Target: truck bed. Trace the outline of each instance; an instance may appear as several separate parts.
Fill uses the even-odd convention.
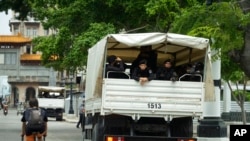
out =
[[[198,82],[176,81],[175,82],[169,81],[165,81],[153,80],[146,84],[142,86],[139,83],[132,79],[109,79],[103,79],[102,96],[86,100],[86,113],[93,113],[100,112],[101,115],[118,114],[123,115],[130,116],[134,119],[142,117],[162,117],[166,119],[170,118],[190,116],[199,117],[202,115],[202,107],[204,91],[204,82]]]

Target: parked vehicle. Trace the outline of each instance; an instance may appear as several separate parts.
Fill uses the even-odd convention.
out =
[[[40,107],[46,110],[47,114],[48,117],[52,117],[56,118],[57,121],[61,121],[63,119],[63,115],[65,106],[65,89],[64,87],[60,87],[44,86],[39,86],[38,89],[38,98],[37,98],[39,103],[39,107]]]
[[[150,141],[154,140],[161,141],[168,139],[172,141],[194,141],[198,139],[193,137],[193,118],[203,119],[203,105],[205,96],[212,96],[206,94],[206,90],[213,91],[214,87],[206,83],[203,78],[211,77],[211,64],[209,54],[209,39],[194,37],[184,35],[169,33],[137,33],[135,34],[109,34],[89,49],[86,75],[85,98],[85,116],[86,116],[84,140],[99,141],[120,141],[118,140],[127,141],[135,140],[138,141]],[[175,81],[169,81],[153,80],[143,85],[131,78],[129,71],[123,72],[127,78],[105,78],[106,56],[113,55],[119,56],[126,64],[131,64],[140,52],[140,46],[152,45],[152,50],[157,53],[157,65],[158,67],[167,59],[171,58],[174,62],[176,69],[188,64],[193,63],[200,62],[204,63],[204,70],[206,75],[200,74],[183,74],[179,73],[179,79]],[[198,76],[198,81],[184,81],[184,76],[194,76]]]

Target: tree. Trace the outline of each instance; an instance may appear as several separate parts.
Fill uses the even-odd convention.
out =
[[[56,1],[44,0],[40,1],[28,0],[35,17],[42,22],[46,29],[53,29],[57,31],[57,35],[53,35],[54,40],[49,40],[55,43],[51,43],[51,49],[42,42],[42,40],[47,38],[39,38],[39,42],[34,41],[34,43],[37,47],[36,51],[46,52],[45,59],[56,54],[55,52],[61,56],[60,59],[47,61],[43,61],[43,65],[57,69],[65,68],[68,69],[73,66],[74,69],[81,67],[86,64],[86,56],[79,59],[79,56],[86,55],[88,48],[92,46],[97,41],[106,34],[111,33],[116,33],[122,29],[129,30],[133,32],[139,32],[138,30],[134,31],[132,30],[141,27],[145,27],[140,29],[140,32],[155,31],[165,31],[169,29],[170,23],[174,21],[175,13],[181,12],[180,11],[178,4],[175,0],[162,0],[158,1],[150,0],[141,0],[137,1],[129,0],[122,1],[116,0],[109,0],[105,1],[101,0],[90,1],[86,0],[77,0],[69,1],[65,0],[61,1]],[[92,26],[96,26],[100,31],[95,30]],[[73,63],[72,60],[78,60]],[[83,43],[85,47],[82,47]]]
[[[111,26],[105,33],[116,33],[120,31],[118,30],[124,29],[131,32],[165,31],[167,32],[176,15],[181,11],[178,2],[182,1],[170,0],[161,0],[157,1],[153,0],[137,0],[136,2],[133,0],[106,0],[108,1],[98,0],[93,1],[85,0],[62,0],[58,1],[50,0],[28,0],[12,1],[6,0],[0,2],[5,5],[0,7],[4,10],[10,8],[18,12],[22,15],[22,19],[29,14],[25,11],[19,10],[14,8],[18,3],[21,7],[26,6],[28,12],[38,20],[42,22],[45,29],[53,29],[57,33],[49,37],[39,37],[32,42],[37,46],[35,50],[45,53],[43,56],[43,64],[48,67],[52,67],[58,70],[65,68],[68,70],[70,66],[66,64],[71,64],[68,58],[72,60],[78,60],[79,55],[77,51],[80,49],[85,56],[88,49],[94,43],[86,42],[85,47],[79,47],[80,43],[88,39],[92,39],[89,41],[97,41],[100,37],[105,36],[102,34],[98,35],[92,34],[86,38],[82,39],[84,32],[92,32],[88,29],[92,29],[93,23],[99,23],[105,27],[107,25]],[[86,60],[82,60],[74,63],[73,64],[74,69],[86,64]],[[47,60],[51,56],[57,56],[56,58]],[[98,31],[94,31],[95,33],[99,33]],[[114,31],[111,32],[110,28]],[[76,50],[74,54],[74,50]]]
[[[115,31],[115,29],[112,24],[98,23],[93,23],[87,31],[76,37],[72,36],[69,31],[69,29],[65,28],[66,27],[60,29],[58,34],[44,37],[39,37],[35,38],[32,42],[35,46],[34,52],[35,51],[41,51],[42,53],[42,64],[47,67],[52,67],[56,70],[61,71],[66,70],[75,72],[77,68],[82,70],[82,66],[86,65],[87,58],[87,50],[99,40],[106,35]],[[98,34],[95,33],[100,33]]]
[[[220,54],[216,54],[213,59],[218,59],[219,56],[221,60],[221,73],[222,79],[226,81],[229,85],[231,81],[237,83],[242,82],[245,86],[248,79],[241,67],[239,63],[234,60],[237,60],[237,56],[235,56],[235,52],[242,50],[244,43],[244,28],[249,22],[249,14],[244,14],[237,4],[238,3],[224,2],[214,3],[209,6],[197,4],[192,7],[183,9],[182,14],[173,24],[171,31],[196,36],[205,37],[210,39],[212,48],[216,50],[220,50]],[[245,89],[242,91],[233,91],[231,88],[231,93],[239,105],[243,114],[242,120],[244,125],[246,124],[246,120],[244,108],[244,103],[246,95],[247,94]]]
[[[31,7],[28,2],[28,0],[1,0],[0,3],[0,11],[5,11],[7,14],[9,9],[16,11],[19,14],[15,17],[21,20],[25,20],[27,17],[27,16],[31,11]]]

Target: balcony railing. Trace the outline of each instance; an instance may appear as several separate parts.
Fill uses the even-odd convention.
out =
[[[8,80],[9,83],[14,82],[49,82],[49,76],[18,76],[20,77],[14,76],[10,76],[9,75]],[[59,82],[59,78],[58,80],[55,81]]]

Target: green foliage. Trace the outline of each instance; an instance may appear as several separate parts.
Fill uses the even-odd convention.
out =
[[[42,64],[46,66],[47,67],[52,67],[56,70],[57,70],[61,71],[65,69],[69,71],[74,71],[77,69],[82,69],[82,68],[85,64],[86,66],[88,49],[104,36],[111,33],[115,33],[115,29],[113,25],[112,24],[98,23],[95,23],[91,24],[89,29],[88,29],[83,33],[79,36],[74,36],[70,33],[68,28],[64,27],[60,29],[57,35],[53,35],[44,37],[39,37],[35,38],[32,42],[35,47],[34,51],[41,51],[42,53]]]
[[[62,63],[64,57],[63,52],[62,54],[63,49],[58,49],[58,46],[56,46],[56,42],[53,41],[58,40],[56,36],[53,35],[51,36],[38,37],[32,40],[33,45],[35,46],[34,51],[38,51],[42,52],[42,64],[46,67],[52,67],[56,70],[63,70],[63,66],[61,65],[61,61]]]
[[[41,37],[34,38],[32,41],[33,45],[35,46],[34,51],[38,51],[42,52],[42,64],[47,67],[52,67],[56,70],[62,71],[66,67],[68,67],[63,64],[64,60],[64,58],[67,56],[70,51],[70,50],[73,40],[71,36],[71,34],[69,34],[69,29],[65,28],[61,28],[58,34],[49,36]]]
[[[244,15],[241,10],[236,4],[232,3],[224,2],[219,3],[215,3],[208,7],[205,5],[196,5],[192,7],[188,8],[182,10],[182,15],[178,17],[178,19],[173,24],[171,31],[195,36],[204,37],[211,39],[211,45],[213,49],[221,50],[221,54],[218,54],[214,57],[220,57],[222,66],[222,78],[226,80],[230,79],[231,80],[236,80],[242,79],[244,74],[240,68],[240,66],[229,57],[229,53],[233,50],[239,50],[243,47],[244,41],[243,34],[243,30],[238,26],[242,26],[246,25],[246,18],[249,22],[248,16]]]
[[[155,21],[156,25],[154,28],[159,31],[163,31],[167,32],[169,29],[171,24],[174,20],[176,16],[180,11],[179,5],[176,0],[160,0],[156,1],[154,0],[150,0],[146,5],[146,11],[149,16],[154,17],[155,17]]]
[[[82,67],[86,65],[87,61],[88,49],[91,47],[98,41],[106,35],[108,34],[115,33],[115,28],[112,24],[100,23],[95,23],[91,24],[89,29],[85,30],[87,31],[83,33],[79,36],[74,38],[74,42],[71,49],[69,53],[64,59],[64,65],[70,67],[70,66],[74,68],[75,69],[77,68],[81,70],[83,69]]]
[[[250,92],[249,92],[242,90],[236,90],[233,92],[236,98],[240,100],[249,101],[250,101]],[[244,97],[245,96],[247,97]]]
[[[219,3],[213,3],[212,5],[208,6],[195,3],[192,7],[182,8],[181,15],[177,16],[175,21],[174,21],[170,30],[172,32],[186,34],[194,36],[203,37],[210,39],[212,49],[220,51],[218,52],[220,53],[213,56],[213,60],[221,59],[221,76],[227,83],[232,82],[235,84],[240,83],[245,85],[247,81],[247,77],[234,57],[237,57],[236,53],[240,51],[244,45],[244,32],[245,28],[250,22],[249,14],[244,14],[240,8],[237,3],[229,2],[221,2]],[[238,91],[231,92],[235,100],[240,104],[244,103],[245,99],[249,101],[249,92],[244,91]]]
[[[30,0],[0,0],[0,11],[5,11],[7,14],[9,9],[16,11],[19,15],[18,14],[16,18],[22,20],[26,19],[29,12],[31,12],[31,7],[28,1]]]
[[[48,60],[49,57],[57,52],[56,54],[59,58],[53,62],[49,61],[43,61],[44,66],[50,67],[54,65],[57,70],[61,70],[64,68],[68,70],[71,68],[80,68],[86,64],[87,50],[102,37],[109,33],[116,33],[119,29],[131,30],[141,27],[147,27],[139,30],[145,32],[150,31],[164,31],[168,30],[170,24],[174,21],[175,13],[181,12],[180,11],[178,4],[175,0],[161,0],[157,2],[153,0],[136,0],[138,1],[130,0],[106,0],[108,1],[98,0],[93,1],[85,0],[74,0],[70,1],[66,0],[59,1],[47,0],[29,0],[29,4],[31,5],[32,11],[37,19],[41,20],[45,29],[53,29],[56,34],[53,38],[50,48],[41,41],[40,43],[35,43],[40,46],[45,45],[45,48],[40,47],[36,49],[44,53],[43,58]],[[135,32],[140,31],[136,29]]]

